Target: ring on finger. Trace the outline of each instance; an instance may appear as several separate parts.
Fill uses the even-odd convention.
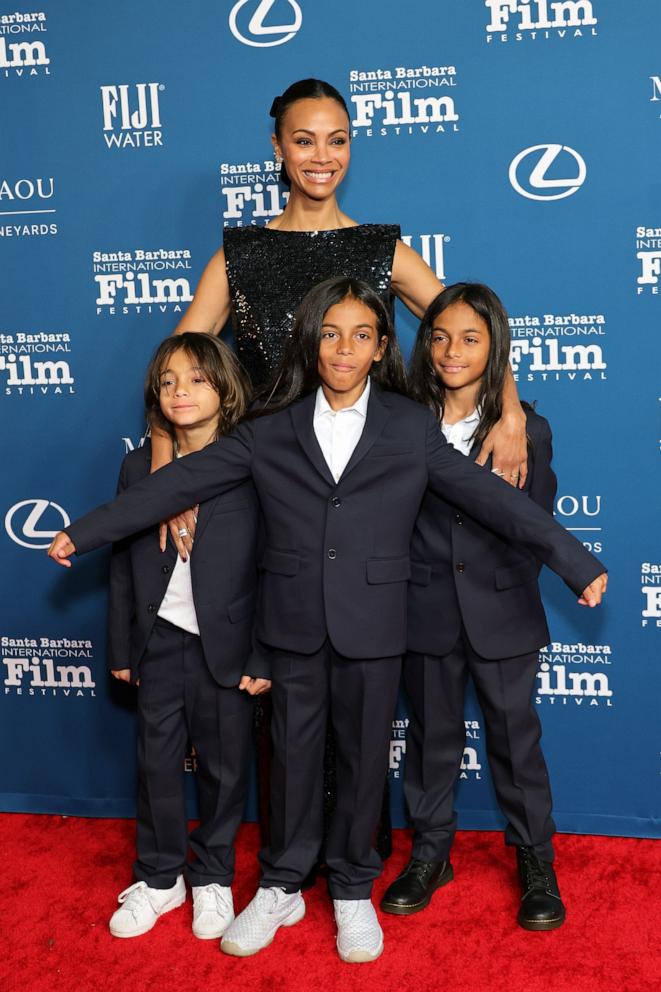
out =
[[[503,478],[504,476],[504,472],[496,468],[491,469],[492,473],[492,474],[496,474],[498,477]]]
[[[187,536],[189,532],[187,528],[183,527],[178,530],[178,536],[183,538],[183,537]]]

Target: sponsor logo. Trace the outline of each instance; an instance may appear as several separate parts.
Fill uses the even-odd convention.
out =
[[[495,40],[504,43],[511,41],[539,40],[553,38],[565,39],[596,35],[597,20],[594,14],[594,4],[588,0],[485,0],[485,6],[489,12],[490,19],[486,27],[486,40],[488,44]]]
[[[0,74],[6,78],[13,76],[19,77],[23,76],[50,75],[50,59],[47,54],[44,38],[26,37],[26,35],[44,35],[47,31],[47,18],[44,12],[15,12],[0,15]]]
[[[108,148],[130,148],[163,147],[163,137],[159,96],[166,87],[161,82],[107,85],[100,86],[103,118],[103,138]]]
[[[649,101],[655,103],[661,101],[661,75],[649,76],[652,86],[652,94]],[[661,120],[661,112],[659,112],[659,117]]]
[[[540,651],[540,663],[537,678],[538,683],[535,700],[537,705],[565,705],[593,707],[598,706],[613,707],[613,692],[610,686],[609,674],[603,670],[613,664],[611,645],[569,644],[554,642]]]
[[[659,279],[661,275],[661,227],[653,227],[637,226],[635,235],[637,252],[636,257],[640,263],[639,274],[637,278],[637,294],[642,295],[646,293],[653,295],[659,295]]]
[[[69,362],[58,356],[71,353],[71,336],[65,332],[0,332],[0,383],[4,384],[4,395],[34,396],[39,395],[70,395],[74,393],[74,381]],[[55,359],[38,357],[45,355],[56,355]]]
[[[96,295],[96,312],[98,316],[112,316],[132,314],[148,314],[153,312],[172,313],[183,312],[183,306],[192,300],[190,281],[191,265],[191,252],[187,249],[158,249],[153,250],[135,249],[124,251],[95,251],[92,255],[92,265]]]
[[[353,113],[352,124],[352,136],[379,137],[424,134],[434,135],[458,132],[460,119],[453,90],[457,87],[457,70],[454,65],[442,66],[423,65],[415,67],[400,66],[364,70],[350,69],[348,85]]]
[[[641,627],[661,628],[661,563],[644,562],[641,566],[641,592],[643,600]]]
[[[274,160],[265,160],[258,162],[232,163],[221,163],[219,169],[223,224],[226,227],[239,227],[258,223],[262,224],[281,213],[285,206],[289,197],[289,192],[282,188],[279,182],[280,171]]]
[[[574,194],[584,183],[587,172],[585,161],[578,152],[568,146],[552,143],[547,143],[528,147],[517,154],[510,164],[509,171],[509,180],[514,189],[523,197],[540,201],[551,201],[565,198]],[[558,170],[566,172],[566,177],[557,177]]]
[[[389,768],[393,778],[400,778],[400,766],[403,758],[406,752],[406,731],[410,721],[407,717],[402,719],[394,719],[392,723],[389,758]]]
[[[58,233],[55,217],[57,210],[53,201],[55,194],[55,184],[54,177],[31,177],[29,178],[0,178],[0,238],[52,236]]]
[[[148,434],[142,436],[135,442],[133,438],[129,436],[122,437],[122,441],[124,446],[124,453],[125,455],[137,448],[143,447]]]
[[[571,314],[520,315],[509,318],[511,338],[510,361],[515,381],[527,382],[552,381],[606,381],[607,364],[604,357],[606,323],[604,314]]]
[[[0,641],[4,690],[5,695],[33,696],[94,697],[96,684],[92,676],[93,645],[92,640],[42,637],[35,638],[1,636]]]
[[[17,544],[28,549],[41,550],[48,548],[55,534],[69,525],[70,519],[65,510],[56,503],[45,499],[37,498],[20,501],[13,505],[5,514],[5,528],[9,537]]]
[[[467,742],[462,757],[460,764],[459,779],[468,780],[481,780],[482,763],[479,759],[478,748],[477,742],[481,739],[481,729],[479,721],[475,720],[465,720],[466,738]]]
[[[271,10],[276,4],[277,0],[238,0],[231,9],[229,17],[229,26],[233,35],[239,42],[252,47],[274,47],[288,42],[293,39],[302,26],[302,11],[299,3],[294,0],[286,0],[292,19],[289,23],[270,23]]]
[[[451,242],[451,236],[443,233],[434,233],[430,234],[402,235],[401,241],[416,250],[435,273],[438,279],[442,281],[446,280],[445,265],[446,246]]]
[[[597,554],[602,553],[604,549],[602,534],[602,527],[597,525],[601,513],[602,499],[601,495],[587,496],[579,496],[564,494],[556,498],[554,513],[561,521],[568,531],[575,533],[577,537],[590,552]]]

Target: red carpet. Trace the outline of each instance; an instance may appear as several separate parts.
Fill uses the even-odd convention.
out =
[[[381,915],[386,944],[383,956],[372,965],[341,964],[334,950],[334,923],[323,879],[306,896],[307,916],[297,927],[279,932],[273,944],[254,958],[235,960],[219,953],[217,941],[200,942],[190,934],[191,902],[164,917],[149,934],[129,940],[112,939],[106,927],[119,891],[132,882],[133,822],[6,814],[0,816],[2,840],[0,927],[3,936],[0,981],[1,992],[204,992],[218,989],[257,992],[349,992],[372,989],[384,992],[657,992],[661,987],[660,948],[660,848],[655,841],[567,836],[557,837],[557,867],[568,916],[565,927],[550,933],[528,933],[515,926],[517,899],[512,856],[497,833],[459,833],[453,857],[456,880],[436,894],[429,910],[408,919]],[[240,834],[235,902],[240,909],[252,896],[257,877],[255,825],[246,825]],[[408,856],[408,834],[396,831],[395,852],[385,871],[389,882]]]

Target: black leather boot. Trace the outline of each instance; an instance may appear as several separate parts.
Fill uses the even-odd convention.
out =
[[[522,895],[521,905],[516,920],[522,928],[536,931],[556,929],[562,925],[565,919],[565,908],[562,902],[556,877],[552,864],[541,860],[535,853],[532,847],[517,847],[517,862]]]
[[[413,858],[403,871],[389,887],[381,900],[380,907],[382,911],[397,915],[409,915],[423,910],[429,903],[435,890],[453,880],[453,870],[449,861],[424,862]]]

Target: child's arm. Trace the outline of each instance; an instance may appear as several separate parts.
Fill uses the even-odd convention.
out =
[[[556,572],[579,597],[581,605],[598,605],[606,586],[605,570],[602,564],[532,499],[528,499],[490,472],[484,472],[445,441],[434,416],[430,410],[427,431],[427,459],[429,488],[442,498],[455,504],[498,535],[524,545],[540,560]]]
[[[239,426],[231,434],[195,453],[179,459],[158,472],[143,479],[128,488],[113,501],[97,508],[69,526],[67,530],[57,535],[47,553],[60,564],[69,566],[68,558],[71,553],[83,554],[107,543],[114,542],[153,525],[186,507],[213,497],[236,487],[251,477],[253,425],[248,423]]]

